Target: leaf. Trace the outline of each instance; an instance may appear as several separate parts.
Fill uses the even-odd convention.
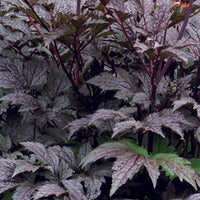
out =
[[[102,176],[96,176],[93,174],[88,175],[90,176],[84,176],[84,175],[80,177],[79,178],[80,181],[85,183],[84,184],[84,185],[87,190],[87,198],[91,200],[94,199],[96,199],[101,193],[101,189],[102,183],[105,183],[105,178]]]
[[[62,181],[63,184],[68,191],[69,192],[69,196],[71,200],[80,200],[80,199],[84,200],[88,200],[88,199],[85,195],[84,193],[82,184],[76,180],[66,180]]]
[[[32,164],[24,160],[16,160],[16,166],[14,171],[12,177],[14,177],[19,174],[25,172],[33,172],[33,173],[37,171],[41,166],[32,165]]]
[[[153,145],[154,143],[153,150],[153,154],[162,153],[173,153],[175,152],[175,148],[173,146],[169,146],[169,142],[167,138],[163,138],[157,135],[154,136],[154,140]]]
[[[63,160],[67,163],[68,163],[70,167],[76,167],[77,165],[77,163],[75,162],[77,162],[73,151],[69,148],[65,146],[64,146],[61,148],[60,149],[57,145],[56,148],[53,149],[53,151],[59,158]]]
[[[176,132],[182,137],[183,137],[182,132],[181,124],[184,124],[191,125],[184,117],[181,113],[177,112],[174,112],[170,109],[165,109],[159,113],[154,113],[150,115],[144,120],[143,124],[143,128],[147,131],[149,130],[160,135],[164,137],[163,133],[162,132],[162,126],[168,127],[169,128]]]
[[[95,149],[91,152],[89,154],[85,159],[83,159],[81,163],[82,167],[83,167],[92,162],[94,162],[99,159],[102,158],[109,159],[107,158],[117,157],[124,154],[128,152],[132,152],[134,151],[130,147],[125,144],[118,142],[115,142],[111,143],[105,143],[101,145],[100,145]]]
[[[19,180],[15,178],[12,178],[12,175],[14,171],[16,165],[14,164],[16,163],[15,160],[5,159],[0,159],[0,193],[1,193],[11,188],[13,188],[17,186],[18,184],[19,186]]]
[[[139,171],[140,167],[144,165],[146,167],[151,179],[153,183],[154,188],[156,187],[157,181],[158,178],[160,174],[159,170],[159,166],[156,160],[152,159],[149,159],[142,155],[138,154],[132,154],[128,153],[121,156],[119,156],[115,162],[112,168],[113,172],[112,177],[112,187],[110,192],[110,196],[112,196],[120,186],[126,183],[128,179],[132,179],[135,174]]]
[[[36,142],[21,142],[21,143],[25,148],[34,153],[37,159],[50,166],[52,166],[53,170],[57,172],[58,172],[59,164],[59,158],[54,151],[54,148],[58,148],[56,146],[50,147],[47,150],[43,144]]]
[[[79,150],[78,157],[77,159],[79,162],[80,163],[82,159],[86,157],[92,150],[92,146],[90,142],[87,142],[86,144],[85,142]]]
[[[166,109],[162,111],[157,113],[154,113],[148,116],[142,121],[134,121],[136,120],[132,118],[132,119],[122,122],[116,123],[114,128],[112,137],[116,136],[118,134],[126,131],[132,129],[130,128],[134,128],[137,130],[142,130],[145,132],[151,131],[160,135],[163,137],[165,137],[162,131],[162,126],[168,127],[179,134],[183,138],[181,124],[184,124],[191,125],[184,117],[181,113],[177,112],[172,113],[174,112],[173,111],[169,109]]]
[[[0,179],[0,193],[2,193],[7,190],[15,187],[20,184],[18,183],[20,182],[10,181],[1,181]]]
[[[90,122],[90,124],[95,123],[95,121],[97,121],[101,119],[101,120],[104,119],[102,120],[107,120],[111,119],[115,121],[118,121],[127,117],[122,113],[121,112],[109,109],[100,109],[96,111],[92,116]]]
[[[73,31],[68,28],[65,26],[61,28],[59,28],[51,32],[46,33],[44,34],[44,38],[45,46],[49,46],[53,41],[61,39],[63,37],[68,37],[73,35]]]
[[[159,167],[159,166],[156,160],[152,159],[148,159],[146,158],[144,165],[146,168],[152,181],[154,188],[156,187],[158,178],[160,174]]]
[[[142,165],[143,167],[144,161],[145,163],[144,156],[135,154],[128,155],[130,154],[125,154],[122,156],[117,158],[117,159],[114,163],[113,167],[112,168],[113,172],[112,177],[112,186],[110,192],[110,196],[112,196],[116,191],[119,187],[126,183],[128,179],[132,179],[135,173],[136,174],[139,170]]]
[[[193,169],[194,169],[197,174],[200,174],[200,159],[197,159],[193,158],[189,160]]]
[[[2,59],[0,62],[0,87],[7,88],[24,89],[26,90],[31,88],[31,87],[40,85],[45,83],[46,81],[46,74],[47,64],[45,60],[44,62],[44,59],[40,57],[34,57],[34,59],[29,61],[23,62],[19,59]]]
[[[149,96],[145,93],[143,92],[138,92],[137,94],[136,92],[132,99],[131,104],[138,104],[142,105],[146,108],[148,108],[151,103]]]
[[[45,185],[40,186],[36,189],[38,190],[34,195],[34,200],[36,200],[43,197],[47,197],[53,195],[55,195],[57,197],[66,192],[65,191],[65,190],[59,186],[55,184],[47,184]]]
[[[122,22],[132,17],[132,14],[124,12],[125,11],[119,10],[114,9],[115,12],[117,16],[120,20]]]
[[[191,195],[187,198],[185,199],[188,200],[199,200],[200,198],[200,193],[195,193],[197,194],[193,194]]]
[[[89,115],[88,117],[79,119],[77,119],[73,121],[63,128],[64,129],[68,128],[69,130],[68,140],[69,139],[74,135],[75,131],[76,132],[81,128],[87,128],[90,121],[90,117],[91,118]]]
[[[182,98],[173,102],[174,108],[172,109],[176,110],[180,108],[185,105],[189,105],[191,104],[193,105],[193,109],[197,111],[197,115],[200,119],[200,106],[193,98],[189,97],[182,97]]]
[[[99,87],[103,90],[116,90],[118,91],[115,96],[120,99],[126,99],[130,97],[134,94],[134,92],[136,89],[135,82],[133,78],[129,73],[124,70],[120,69],[118,69],[117,72],[117,76],[114,75],[107,72],[104,72],[97,76],[87,81],[87,83],[92,84]]]
[[[153,158],[157,160],[158,164],[162,166],[165,169],[172,175],[176,175],[179,177],[180,181],[182,181],[184,180],[189,183],[196,189],[197,189],[196,181],[199,181],[199,178],[195,173],[192,167],[191,166],[189,161],[183,158],[179,157],[175,154],[169,154],[161,153],[160,154],[156,154]]]
[[[11,138],[8,136],[4,137],[4,136],[0,134],[0,151],[7,152],[12,146]]]
[[[24,184],[21,186],[17,187],[12,197],[13,200],[30,200],[33,193],[37,188],[37,186],[36,185],[26,184],[28,183]]]
[[[59,175],[59,176],[61,180],[65,180],[72,176],[74,172],[74,170],[70,168],[69,164],[67,163],[63,160],[62,159],[59,163],[59,173],[58,171]]]
[[[177,59],[182,61],[186,63],[188,62],[188,54],[187,54],[182,50],[177,49],[177,48],[170,47],[166,49],[163,49],[161,52],[161,59],[164,59],[169,57],[170,56],[177,58]]]
[[[35,98],[30,95],[23,93],[19,93],[19,92],[17,93],[11,93],[6,95],[1,98],[0,99],[0,100],[7,101],[11,101],[13,105],[18,105],[20,104],[21,106],[19,110],[19,112],[29,111],[33,111],[40,107],[39,104],[39,102]]]
[[[26,23],[20,19],[19,18],[3,17],[1,19],[2,24],[6,27],[9,27],[13,29],[11,30],[16,30],[21,31],[21,32],[26,34],[30,34],[30,30],[27,23]]]
[[[142,128],[143,124],[139,121],[137,121],[134,119],[129,119],[131,120],[116,123],[114,129],[113,128],[113,133],[112,138],[119,134],[119,133],[123,133],[133,128],[139,129]]]
[[[193,98],[189,97],[184,97],[180,99],[173,102],[173,107],[174,105],[173,109],[174,111],[177,110],[181,107],[187,104],[196,104],[196,102]]]

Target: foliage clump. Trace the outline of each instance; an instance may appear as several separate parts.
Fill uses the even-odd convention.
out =
[[[5,0],[1,3],[0,12],[0,140],[0,199],[24,200],[51,199],[57,200],[132,199],[179,199],[194,200],[200,198],[199,192],[200,182],[200,121],[200,48],[199,19],[200,2],[192,0],[187,4],[181,5],[175,4],[170,0],[125,0],[101,0],[97,1],[89,0],[66,1],[60,0]],[[178,188],[188,188],[183,191]]]

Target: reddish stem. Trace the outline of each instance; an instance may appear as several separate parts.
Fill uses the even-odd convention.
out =
[[[101,3],[104,7],[109,15],[116,21],[118,25],[120,25],[123,31],[131,46],[133,50],[133,51],[139,59],[142,65],[149,76],[151,77],[151,74],[147,68],[147,67],[144,62],[142,58],[138,52],[137,52],[136,48],[135,48],[133,43],[126,30],[122,22],[118,20],[106,6],[106,4],[101,0],[100,1]]]
[[[41,32],[33,21],[31,17],[27,14],[27,16],[32,24],[41,36],[43,36],[43,33]]]

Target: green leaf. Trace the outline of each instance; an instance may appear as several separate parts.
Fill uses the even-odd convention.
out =
[[[121,140],[121,143],[125,144],[133,149],[133,151],[137,153],[145,156],[146,158],[148,155],[148,153],[146,149],[137,145],[132,142],[128,140]]]
[[[157,160],[158,164],[162,166],[165,169],[172,175],[176,175],[179,177],[180,181],[182,181],[184,180],[189,183],[196,189],[197,189],[197,186],[196,181],[198,182],[200,181],[200,177],[198,176],[197,175],[191,166],[189,161],[185,159],[174,154],[160,153],[162,154],[157,154],[152,157]]]
[[[164,153],[173,153],[175,152],[175,148],[172,146],[167,145],[169,144],[169,142],[167,138],[165,138],[165,139],[157,135],[155,135],[154,138],[154,143],[153,141],[154,146],[153,147],[153,154]]]
[[[193,158],[189,160],[191,163],[192,168],[194,169],[197,174],[200,174],[200,159],[197,159]]]

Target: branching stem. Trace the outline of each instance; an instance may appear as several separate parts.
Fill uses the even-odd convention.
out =
[[[116,22],[119,26],[121,26],[122,29],[131,46],[133,50],[133,52],[139,59],[142,65],[149,76],[151,77],[151,74],[148,69],[142,58],[138,52],[137,51],[130,37],[125,28],[123,24],[123,22],[119,21],[113,14],[102,0],[100,0],[101,3],[104,7],[107,12]]]

